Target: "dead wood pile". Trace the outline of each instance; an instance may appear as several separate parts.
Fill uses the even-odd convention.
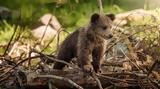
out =
[[[70,88],[76,88],[80,89],[87,88],[85,89],[92,88],[96,89],[100,88],[103,89],[103,88],[107,89],[118,88],[132,88],[134,89],[139,88],[146,89],[151,88],[158,89],[160,86],[160,80],[159,82],[160,76],[160,71],[158,67],[159,65],[159,61],[155,61],[155,62],[148,59],[145,61],[138,61],[126,55],[126,59],[122,61],[113,60],[111,61],[104,61],[106,62],[102,65],[103,71],[104,72],[100,74],[92,73],[91,76],[84,76],[84,73],[76,65],[57,60],[52,56],[47,55],[40,53],[36,52],[39,54],[37,56],[31,57],[30,57],[23,59],[17,63],[13,62],[10,57],[1,57],[2,62],[0,66],[1,66],[0,71],[0,86],[6,88],[12,88],[16,89],[20,88],[29,89],[35,89],[33,88],[40,89],[45,89],[62,88],[62,89],[67,87]],[[46,61],[47,60],[61,62],[66,64],[71,67],[64,70],[55,70],[49,67]],[[28,65],[24,65],[24,63],[28,62],[35,58],[39,58],[43,59],[38,63],[37,63],[36,67],[33,67],[28,63]],[[133,54],[131,55],[130,53],[130,56],[133,56]]]

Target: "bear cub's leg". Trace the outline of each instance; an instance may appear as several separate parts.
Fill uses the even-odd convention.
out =
[[[101,69],[101,64],[103,60],[103,47],[97,47],[99,48],[95,48],[92,53],[92,60],[93,60],[92,64],[94,69],[96,73],[101,73],[102,72]]]

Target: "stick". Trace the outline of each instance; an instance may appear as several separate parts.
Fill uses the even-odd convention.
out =
[[[3,56],[5,56],[8,50],[13,39],[17,31],[18,26],[16,25],[14,29],[14,34],[13,32],[12,36],[10,40],[4,53]]]
[[[100,81],[96,75],[96,73],[94,72],[92,72],[92,76],[96,81],[98,85],[99,89],[103,89],[102,85]]]
[[[125,53],[122,49],[121,47],[120,49],[121,51],[130,62],[139,70],[140,70],[139,66],[130,59]]]
[[[67,78],[54,75],[37,75],[37,77],[42,78],[50,78],[55,79],[62,80],[69,83],[70,84],[78,89],[83,89],[83,87],[82,87],[71,80]]]
[[[41,44],[46,33],[48,27],[52,19],[52,16],[51,16],[47,24],[44,32],[41,38],[40,42]]]
[[[102,0],[98,0],[99,13],[102,14],[103,14],[103,9]]]
[[[80,68],[75,66],[74,65],[69,63],[65,61],[54,58],[48,56],[42,53],[35,50],[32,51],[40,55],[40,57],[43,57],[48,58],[48,59],[53,61],[62,63],[67,65],[73,68],[79,69],[80,71]]]
[[[23,60],[18,63],[13,67],[7,71],[1,74],[0,77],[0,78],[8,73],[19,65],[26,61],[30,59],[39,58],[41,56],[35,56],[33,57],[27,58]]]

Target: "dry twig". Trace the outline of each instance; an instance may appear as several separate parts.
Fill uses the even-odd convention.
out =
[[[37,77],[42,78],[49,78],[61,80],[67,82],[73,86],[74,87],[78,89],[82,89],[84,88],[80,86],[71,80],[67,78],[62,77],[53,75],[37,75]]]

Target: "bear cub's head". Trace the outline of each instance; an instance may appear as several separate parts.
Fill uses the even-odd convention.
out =
[[[112,22],[115,18],[115,15],[114,14],[100,15],[96,13],[92,15],[91,18],[91,25],[93,28],[93,29],[96,34],[97,35],[98,35],[105,39],[109,39],[113,37],[112,31],[111,30],[112,26]]]

